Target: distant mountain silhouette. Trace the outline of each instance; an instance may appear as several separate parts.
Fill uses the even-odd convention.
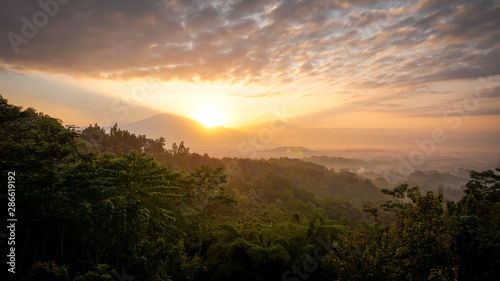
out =
[[[234,154],[237,150],[238,145],[246,139],[246,135],[240,132],[225,127],[219,126],[211,128],[207,128],[195,120],[185,117],[169,113],[165,113],[122,126],[120,127],[136,134],[144,134],[148,137],[153,138],[165,137],[167,147],[176,142],[178,145],[183,140],[186,146],[190,147],[192,152],[207,153],[214,156],[223,152]]]
[[[399,131],[353,128],[355,129],[339,128],[305,128],[295,125],[289,120],[280,116],[271,114],[264,115],[254,120],[255,122],[236,130],[220,126],[212,128],[207,128],[197,121],[189,118],[169,113],[164,113],[132,123],[119,126],[135,134],[143,134],[151,138],[165,137],[167,146],[175,142],[179,143],[184,140],[185,145],[191,148],[191,152],[206,153],[212,156],[221,157],[225,156],[249,158],[291,157],[296,158],[327,155],[326,151],[337,151],[334,156],[351,157],[363,159],[377,155],[387,155],[385,149],[397,150],[402,149],[415,149],[413,136]],[[304,148],[308,147],[313,150]]]

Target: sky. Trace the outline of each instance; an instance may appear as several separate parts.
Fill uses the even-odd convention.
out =
[[[500,139],[500,1],[471,0],[467,1],[384,1],[356,0],[314,1],[272,0],[202,1],[68,0],[12,1],[0,0],[0,93],[13,104],[31,107],[74,125],[130,123],[164,112],[168,112],[200,120],[211,119],[212,123],[234,128],[247,125],[277,111],[286,112],[293,125],[309,128],[347,128],[375,130],[414,130],[428,136],[435,128],[488,138],[491,144]]]

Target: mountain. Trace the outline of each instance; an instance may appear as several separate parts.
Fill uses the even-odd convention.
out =
[[[196,121],[192,119],[168,113],[164,113],[142,120],[121,126],[121,128],[137,134],[143,134],[151,138],[165,137],[167,146],[175,142],[178,144],[183,140],[185,145],[190,148],[192,152],[197,152],[201,154],[208,153],[212,156],[235,154],[238,150],[238,145],[246,139],[246,135],[240,132],[225,127],[219,126],[208,128]]]
[[[414,139],[403,133],[389,130],[379,129],[350,128],[306,127],[297,126],[295,119],[288,119],[285,114],[281,114],[277,111],[275,115],[271,114],[263,115],[252,121],[249,125],[239,128],[239,130],[246,133],[251,136],[257,136],[262,139],[262,143],[266,145],[265,150],[280,146],[306,146],[318,150],[355,150],[366,149],[370,150],[377,149],[399,149],[411,147],[413,143]]]
[[[277,117],[269,116],[263,117],[259,120],[269,119],[267,121],[240,128],[236,130],[220,126],[209,129],[193,119],[169,113],[164,113],[119,127],[137,134],[143,134],[150,138],[165,137],[167,145],[184,141],[185,145],[191,148],[191,152],[206,153],[212,156],[229,156],[247,158],[289,157],[293,158],[325,154],[306,149],[301,144],[305,144],[317,147],[325,146],[325,143],[332,144],[331,139],[335,139],[334,145],[342,145],[348,142],[346,134],[313,128],[302,128],[283,121]]]
[[[143,134],[151,138],[165,137],[167,146],[184,141],[185,145],[191,148],[191,152],[206,153],[217,157],[228,156],[246,158],[260,158],[283,157],[297,158],[311,156],[318,156],[328,154],[324,151],[354,148],[359,148],[364,140],[368,139],[372,140],[375,147],[381,143],[374,138],[366,137],[359,131],[341,129],[305,128],[294,125],[277,113],[273,115],[263,116],[256,121],[261,121],[235,130],[220,126],[209,129],[193,119],[169,113],[164,113],[119,127],[137,134]],[[304,146],[311,147],[315,150],[304,149]]]

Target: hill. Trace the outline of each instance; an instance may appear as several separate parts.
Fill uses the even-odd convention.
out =
[[[237,150],[238,144],[245,140],[246,136],[242,133],[225,127],[219,126],[211,128],[207,128],[198,122],[192,119],[168,113],[165,113],[121,126],[121,128],[134,133],[145,135],[152,138],[164,137],[167,144],[184,142],[194,151],[204,154],[208,152],[212,155],[220,155],[222,152],[234,154]]]

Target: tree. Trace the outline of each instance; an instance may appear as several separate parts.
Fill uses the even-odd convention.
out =
[[[16,218],[23,218],[17,227],[18,233],[24,234],[17,237],[19,242],[25,242],[27,250],[22,252],[19,258],[19,265],[21,272],[24,264],[32,264],[36,261],[43,261],[48,259],[59,260],[59,242],[57,250],[50,245],[60,237],[57,222],[61,215],[60,209],[64,196],[64,191],[60,183],[67,167],[76,161],[79,148],[76,138],[78,134],[71,126],[66,127],[62,126],[61,121],[29,108],[24,110],[20,107],[10,105],[7,100],[0,96],[0,162],[0,169],[5,176],[9,170],[16,173],[16,204],[23,207],[16,209]]]
[[[458,227],[458,232],[456,235],[455,247],[457,251],[458,264],[457,268],[459,280],[492,280],[500,275],[500,183],[500,166],[494,170],[490,170],[482,172],[470,171],[471,180],[466,184],[465,195],[453,208],[456,209],[454,218]]]
[[[402,272],[397,272],[396,276],[402,280],[406,279],[411,280],[427,280],[431,275],[435,277],[438,271],[452,279],[454,273],[452,269],[454,265],[452,261],[452,255],[450,248],[452,240],[444,214],[444,201],[442,193],[436,194],[431,192],[421,195],[418,189],[413,188],[406,191],[406,196],[411,201],[401,206],[397,212],[397,226],[394,230],[395,240],[399,244],[395,254],[396,262],[396,266],[406,269]]]
[[[174,193],[179,189],[170,184],[179,175],[171,173],[163,166],[158,165],[152,158],[146,158],[146,153],[139,154],[136,150],[128,154],[122,154],[121,158],[115,160],[105,159],[100,165],[100,174],[105,177],[106,185],[110,187],[112,192],[103,199],[95,203],[99,206],[97,216],[101,221],[100,225],[115,238],[105,241],[118,241],[117,247],[118,257],[122,251],[128,258],[128,262],[134,264],[134,260],[140,260],[142,255],[147,255],[145,248],[149,247],[149,243],[164,236],[177,237],[180,233],[173,224],[175,220],[170,209],[174,207],[170,201],[178,196]]]
[[[461,203],[467,203],[467,200],[475,200],[473,210],[469,209],[467,214],[473,215],[477,215],[481,217],[488,218],[495,214],[495,206],[500,200],[500,173],[500,166],[494,170],[490,170],[482,172],[472,171],[470,173],[471,180],[466,185],[464,192],[466,195],[461,201]],[[470,201],[469,204],[473,204]]]
[[[381,204],[385,209],[394,212],[396,216],[396,225],[392,227],[383,227],[377,220],[378,210],[369,204],[365,204],[365,210],[374,216],[374,223],[371,227],[366,225],[351,231],[331,254],[329,270],[331,275],[340,280],[422,280],[435,279],[442,275],[449,279],[453,279],[455,263],[451,249],[452,239],[450,228],[445,216],[443,195],[430,192],[422,195],[417,187],[408,188],[408,185],[401,185],[391,190],[381,190],[386,194],[391,195],[396,201],[391,201]]]
[[[189,175],[189,188],[185,194],[189,201],[188,205],[184,205],[184,213],[186,218],[194,227],[198,240],[198,255],[201,255],[203,244],[212,219],[222,207],[236,203],[236,201],[226,194],[224,185],[226,182],[227,175],[224,174],[222,167],[214,169],[207,166],[201,166]]]
[[[101,153],[106,152],[110,152],[114,154],[118,157],[123,153],[129,154],[133,150],[143,153],[146,152],[149,156],[161,158],[164,156],[165,151],[164,147],[165,143],[165,138],[161,137],[155,140],[148,138],[144,135],[135,135],[126,130],[121,130],[116,123],[110,130],[109,134],[107,134],[104,129],[95,124],[94,126],[91,125],[81,131],[80,139],[86,144],[89,150]]]

